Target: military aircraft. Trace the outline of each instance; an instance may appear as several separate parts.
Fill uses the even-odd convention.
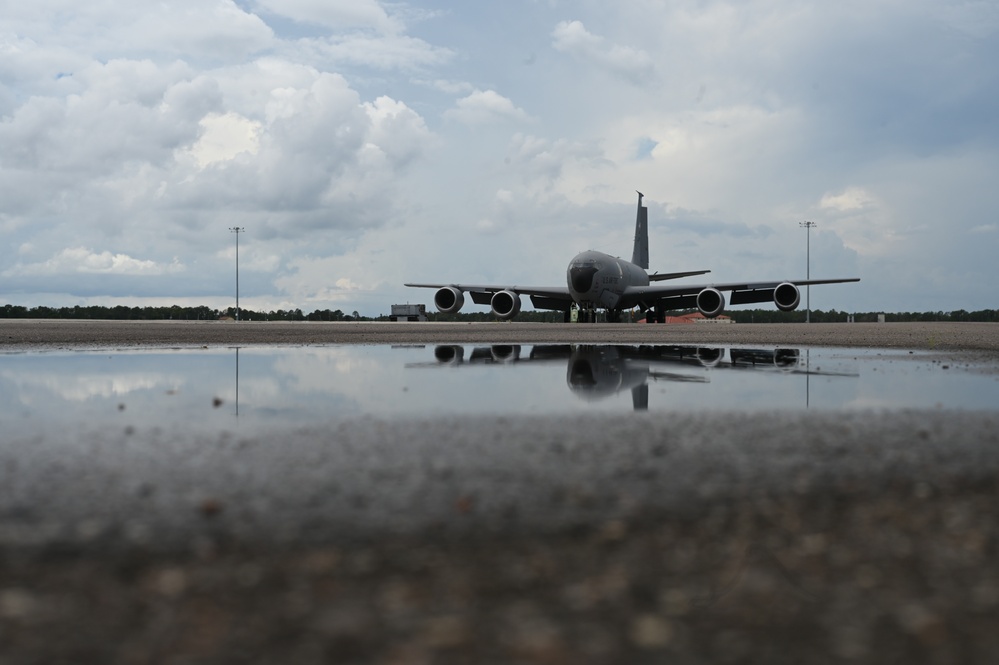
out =
[[[709,273],[709,270],[649,274],[648,210],[642,203],[644,195],[639,191],[633,254],[630,262],[592,249],[572,257],[566,272],[566,286],[483,285],[454,283],[405,283],[406,287],[435,288],[434,305],[444,314],[457,313],[464,306],[466,292],[475,304],[490,305],[493,316],[504,320],[514,318],[521,310],[521,295],[529,296],[535,309],[563,310],[565,322],[570,321],[572,307],[579,307],[579,321],[594,322],[598,309],[605,309],[607,322],[620,322],[622,311],[638,308],[645,312],[646,323],[665,322],[665,311],[695,308],[708,318],[720,316],[726,305],[725,292],[730,292],[729,305],[738,305],[771,301],[782,311],[794,311],[800,303],[800,286],[861,281],[859,278],[746,282],[692,285],[658,284],[662,282]]]
[[[557,345],[537,344],[527,350],[518,345],[479,346],[468,349],[461,345],[441,345],[434,348],[434,362],[407,363],[406,368],[456,368],[462,366],[516,366],[553,364],[566,366],[566,382],[571,392],[582,400],[593,402],[630,391],[635,411],[649,410],[649,384],[661,381],[671,383],[710,383],[709,374],[724,370],[750,370],[778,372],[784,374],[832,377],[859,377],[857,373],[848,373],[810,368],[798,349],[788,348],[767,349],[645,345]],[[806,382],[806,404],[808,399]]]

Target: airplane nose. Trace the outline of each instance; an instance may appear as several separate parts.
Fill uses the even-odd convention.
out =
[[[590,291],[597,268],[592,266],[575,266],[570,269],[570,280],[573,290],[579,293],[584,293]]]

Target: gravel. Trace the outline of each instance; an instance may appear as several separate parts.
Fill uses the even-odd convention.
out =
[[[0,319],[0,350],[23,350],[53,348],[122,348],[136,346],[268,345],[434,343],[609,343],[719,344],[883,347],[951,351],[955,350],[999,352],[999,324],[983,323],[727,324],[716,323],[675,325],[615,324],[460,323],[377,323],[186,321],[87,321]]]
[[[996,662],[999,646],[999,411],[917,411],[646,414],[575,418],[348,419],[295,429],[207,435],[192,422],[150,431],[99,432],[83,423],[60,436],[4,438],[0,455],[0,662],[219,663],[685,663]],[[10,353],[47,349],[264,344],[543,342],[866,346],[930,350],[993,373],[999,363],[999,327],[988,324],[691,325],[389,324],[2,321],[0,350]]]

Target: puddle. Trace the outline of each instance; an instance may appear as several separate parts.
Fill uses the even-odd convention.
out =
[[[75,428],[82,422],[97,427],[231,429],[259,426],[294,427],[331,422],[347,417],[434,417],[460,414],[527,415],[644,411],[952,408],[993,411],[998,378],[907,351],[820,348],[794,349],[707,348],[668,346],[511,345],[379,346],[338,346],[189,349],[148,349],[106,352],[43,352],[0,355],[0,426],[4,431],[26,433]]]

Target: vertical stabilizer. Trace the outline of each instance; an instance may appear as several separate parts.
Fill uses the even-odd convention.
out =
[[[642,205],[643,194],[638,191],[638,203],[632,261],[635,265],[647,270],[649,266],[648,209]]]

